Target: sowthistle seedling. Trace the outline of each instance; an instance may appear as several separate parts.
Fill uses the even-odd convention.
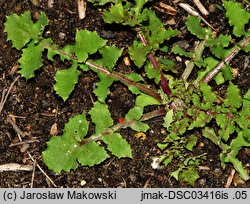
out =
[[[91,69],[97,73],[100,79],[94,92],[97,98],[89,114],[95,126],[95,131],[91,136],[88,130],[89,122],[86,118],[86,114],[81,114],[70,118],[64,129],[63,135],[52,137],[48,143],[48,147],[43,153],[43,160],[48,167],[57,173],[77,168],[78,164],[92,166],[102,162],[112,155],[132,158],[132,149],[128,143],[118,131],[123,128],[130,128],[137,131],[145,132],[151,128],[145,121],[158,116],[164,116],[163,126],[166,130],[167,135],[164,141],[157,144],[162,153],[158,160],[166,166],[175,159],[180,167],[170,174],[178,180],[182,179],[192,185],[199,177],[196,167],[205,158],[205,154],[193,156],[191,153],[197,142],[197,131],[220,147],[222,151],[220,156],[223,168],[227,162],[231,162],[244,180],[249,180],[249,175],[237,156],[240,149],[245,146],[250,147],[249,111],[250,107],[250,91],[241,96],[239,88],[231,82],[232,77],[229,65],[222,69],[223,65],[217,65],[220,58],[224,64],[228,65],[230,61],[241,50],[250,51],[249,39],[250,33],[244,29],[249,20],[250,16],[237,2],[229,1],[223,1],[226,11],[226,15],[233,30],[234,38],[245,38],[232,48],[228,48],[233,36],[229,35],[222,35],[214,37],[210,28],[203,28],[198,18],[189,15],[186,23],[188,30],[200,40],[198,47],[194,51],[188,52],[175,45],[172,49],[172,53],[187,56],[190,60],[181,79],[174,79],[171,75],[167,75],[165,71],[173,71],[173,61],[155,55],[156,50],[167,51],[164,43],[170,38],[178,35],[178,30],[167,29],[153,11],[146,8],[147,0],[140,0],[133,4],[126,1],[91,1],[102,5],[113,2],[110,9],[104,12],[103,16],[105,23],[117,23],[129,26],[137,32],[137,37],[128,51],[131,59],[137,67],[144,69],[148,78],[153,79],[155,83],[162,88],[158,91],[150,88],[141,83],[144,79],[138,74],[134,73],[126,75],[116,72],[115,67],[116,63],[123,51],[113,45],[107,46],[106,41],[95,32],[91,32],[85,29],[76,31],[75,45],[67,45],[61,48],[48,38],[44,38],[42,34],[45,27],[48,23],[47,16],[43,12],[36,23],[31,20],[30,13],[26,12],[20,16],[13,14],[7,17],[5,25],[5,32],[15,48],[22,51],[22,55],[19,60],[20,66],[20,74],[27,79],[35,76],[35,71],[43,65],[41,58],[44,50],[47,50],[47,59],[52,60],[55,55],[59,55],[62,61],[66,59],[71,62],[71,68],[57,71],[55,76],[56,82],[54,88],[56,92],[64,101],[68,99],[76,84],[81,71],[85,72]],[[109,94],[109,88],[114,81],[120,81],[128,86],[128,88],[136,97],[135,106],[129,110],[125,117],[125,122],[115,124],[112,118],[105,100]],[[207,83],[214,78],[218,85],[230,81],[225,96],[218,96]],[[197,79],[192,82],[187,80],[195,65],[200,68]],[[150,105],[159,105],[157,110],[144,114],[144,108]],[[211,55],[203,60],[203,51],[206,46],[211,50]],[[238,16],[233,15],[235,11],[245,20],[238,24],[236,23]],[[89,57],[95,53],[99,53],[101,57],[94,60]],[[216,103],[219,97],[222,104]],[[99,143],[106,144],[106,149]],[[209,125],[214,122],[214,126]]]

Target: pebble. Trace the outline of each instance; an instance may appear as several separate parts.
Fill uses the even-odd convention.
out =
[[[216,168],[214,171],[214,175],[217,177],[220,177],[222,174],[222,172],[220,168]]]
[[[204,179],[199,179],[198,183],[200,183],[198,184],[202,186],[202,187],[206,185],[206,179],[202,178]]]
[[[61,32],[59,34],[59,38],[62,39],[64,39],[66,35],[65,33]]]

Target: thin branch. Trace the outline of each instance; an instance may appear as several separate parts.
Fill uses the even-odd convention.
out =
[[[204,19],[195,9],[188,4],[184,3],[179,3],[179,6],[183,8],[185,10],[190,14],[194,16],[199,18],[200,19],[211,28],[214,30],[215,30],[217,29],[213,28],[213,26]]]
[[[226,58],[221,61],[213,70],[211,70],[203,80],[204,83],[207,83],[211,81],[225,65],[229,64],[232,60],[239,52],[241,49],[247,46],[250,40],[250,36],[249,36],[245,38],[244,38],[241,44],[239,45],[241,46],[236,46],[226,57]]]
[[[193,0],[194,3],[203,15],[208,16],[209,14],[209,12],[207,10],[200,1],[201,0]]]
[[[161,72],[161,78],[160,82],[163,90],[166,95],[170,98],[172,95],[172,93],[167,81],[163,74],[162,69]],[[159,69],[159,65],[155,57],[152,53],[149,53],[148,56],[147,56],[152,65],[153,65],[154,69]],[[147,41],[144,36],[140,31],[141,30],[137,29],[139,37],[143,45],[143,46],[147,46]]]
[[[2,93],[0,104],[0,114],[2,110],[4,106],[4,104],[5,104],[8,97],[10,93],[10,92],[12,89],[14,85],[19,78],[21,76],[17,76],[11,84],[6,94],[6,90],[5,89]]]
[[[32,165],[26,165],[14,163],[7,163],[9,164],[4,164],[0,165],[0,172],[5,171],[32,171],[33,167]]]
[[[137,88],[143,92],[155,98],[160,101],[161,101],[161,96],[154,90],[136,82],[127,78],[127,77],[119,73],[115,72],[111,72],[104,68],[91,62],[89,60],[84,63],[87,65],[110,77],[111,77],[115,78],[128,85],[131,85]],[[54,46],[47,43],[48,42],[43,42],[44,46],[51,49],[55,50],[55,51],[68,57],[77,62],[77,57],[71,54],[61,50],[58,48]]]
[[[196,46],[196,47],[192,58],[190,62],[187,65],[182,75],[183,80],[186,82],[192,71],[194,67],[195,63],[195,61],[197,61],[201,56],[204,50],[205,46],[206,39],[202,41]]]
[[[134,81],[129,79],[125,76],[117,72],[111,72],[104,68],[89,61],[88,61],[84,64],[86,64],[92,68],[94,68],[108,76],[111,77],[115,78],[128,85],[131,85],[137,88],[143,92],[151,96],[160,101],[161,101],[161,97],[160,94],[158,94],[156,90],[149,88],[146,86],[142,84],[140,84]]]
[[[79,143],[82,145],[87,144],[94,141],[100,140],[103,136],[113,134],[119,130],[122,129],[126,128],[132,125],[137,123],[137,121],[132,119],[133,120],[124,121],[126,122],[119,123],[111,127],[104,130],[103,132],[95,134],[86,139],[84,139]],[[152,119],[152,118],[160,116],[165,115],[166,111],[165,112],[165,108],[161,108],[161,109],[150,112],[143,115],[139,121],[146,121]]]

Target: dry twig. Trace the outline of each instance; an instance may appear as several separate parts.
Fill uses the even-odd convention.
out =
[[[86,7],[87,5],[86,0],[78,0],[78,9],[79,17],[80,19],[84,19],[86,15]]]
[[[26,165],[15,163],[8,163],[10,164],[6,164],[0,165],[0,172],[5,171],[32,171],[33,167],[32,165]]]
[[[185,10],[190,14],[194,16],[199,18],[200,19],[211,28],[214,30],[215,30],[217,29],[213,28],[213,26],[204,19],[195,9],[188,4],[184,3],[180,3],[179,6],[183,8]]]
[[[193,0],[194,3],[203,15],[208,16],[209,14],[209,12],[207,10],[200,1],[201,0]]]
[[[232,169],[226,183],[225,188],[229,188],[232,182],[236,171],[234,170],[236,169]]]
[[[4,89],[2,93],[0,104],[0,114],[2,110],[4,106],[4,104],[5,104],[7,99],[9,95],[11,90],[16,82],[20,76],[17,76],[11,84],[8,90]]]

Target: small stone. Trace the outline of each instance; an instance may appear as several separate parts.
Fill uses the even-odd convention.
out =
[[[209,7],[209,12],[213,13],[214,11],[215,13],[216,8],[215,4],[211,4]]]
[[[204,179],[199,179],[199,181],[198,182],[201,187],[205,186],[206,184],[206,179],[202,178]]]
[[[54,136],[58,134],[57,123],[55,123],[51,126],[50,133],[50,134]]]
[[[80,184],[82,186],[86,185],[87,182],[84,180],[82,180]]]
[[[64,39],[66,35],[65,33],[61,32],[59,34],[59,38],[62,39]]]
[[[222,174],[222,172],[220,168],[216,168],[214,171],[214,175],[217,177],[220,177]]]

